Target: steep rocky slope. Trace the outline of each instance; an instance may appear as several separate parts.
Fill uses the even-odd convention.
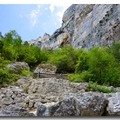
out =
[[[48,116],[99,116],[115,116],[120,115],[120,91],[116,91],[116,93],[104,93],[88,91],[89,90],[88,85],[87,83],[76,83],[68,82],[70,81],[64,79],[48,78],[39,78],[35,79],[31,78],[22,78],[16,81],[16,82],[18,86],[9,86],[1,88],[0,89],[0,116],[41,116],[39,117]]]
[[[41,48],[56,49],[65,45],[66,44],[70,44],[75,48],[86,48],[88,49],[96,45],[104,46],[109,45],[113,42],[116,41],[120,40],[120,33],[119,35],[120,27],[120,5],[116,4],[73,4],[65,11],[62,20],[62,26],[54,32],[52,36],[45,34],[41,39],[40,41],[36,40],[35,42],[32,42],[32,44],[38,43],[36,45],[40,46]]]

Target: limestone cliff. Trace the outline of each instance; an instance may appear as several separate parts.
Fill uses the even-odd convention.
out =
[[[54,32],[52,36],[49,36],[49,39],[44,39],[44,41],[41,40],[41,48],[56,49],[61,47],[65,45],[66,44],[70,44],[75,48],[84,48],[88,49],[96,45],[103,46],[110,45],[112,42],[120,40],[120,33],[119,35],[120,29],[120,5],[116,4],[73,4],[65,11],[62,20],[62,26]],[[43,39],[45,37],[44,35]]]
[[[70,42],[73,47],[78,48],[84,47],[89,49],[90,48],[96,45],[105,46],[103,45],[108,45],[113,42],[116,41],[120,40],[120,33],[119,35],[120,29],[120,5],[111,4],[103,5],[95,4],[97,5],[89,4],[84,5],[80,4],[82,5],[73,5],[69,8],[68,8],[64,14],[63,19],[63,23],[62,25],[63,29],[67,30],[68,32],[71,36],[71,42]]]

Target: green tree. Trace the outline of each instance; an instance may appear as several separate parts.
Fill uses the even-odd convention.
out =
[[[58,69],[57,70],[58,73],[69,73],[74,72],[75,68],[75,64],[76,64],[77,57],[75,53],[75,51],[71,46],[67,46],[65,47],[64,47],[60,49],[53,52],[53,54],[51,54],[49,61],[51,63],[56,65]]]
[[[88,62],[89,58],[88,53],[85,49],[80,49],[77,63],[75,69],[75,70],[76,73],[80,73],[86,70],[88,70],[89,66],[88,67]]]
[[[15,30],[14,30],[12,31],[11,31],[5,34],[5,36],[1,38],[1,39],[3,46],[1,52],[2,55],[5,59],[13,61],[17,60],[18,57],[20,52],[19,48],[22,44],[22,42],[21,38]]]
[[[96,81],[100,84],[108,84],[114,79],[113,75],[114,76],[113,70],[115,65],[115,60],[113,56],[107,52],[106,51],[104,48],[96,47],[95,47],[91,49],[89,53],[89,70],[92,75],[93,73],[93,77],[92,79],[95,83]]]
[[[14,61],[16,59],[17,55],[16,51],[15,50],[13,45],[11,44],[7,46],[5,44],[3,47],[2,52],[2,56],[7,60]]]
[[[113,56],[114,54],[114,56],[118,63],[119,61],[120,63],[120,41],[113,43],[109,49],[109,51]]]
[[[4,84],[5,83],[9,83],[11,79],[11,74],[10,76],[9,68],[7,66],[8,61],[4,60],[3,56],[2,58],[0,54],[0,85]]]

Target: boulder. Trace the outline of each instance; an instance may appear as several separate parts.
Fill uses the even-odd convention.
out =
[[[17,74],[21,73],[22,70],[29,70],[30,69],[27,63],[23,62],[14,62],[16,63],[8,64],[8,66],[11,70],[11,72],[13,72]]]
[[[77,104],[76,106],[77,101],[76,98],[72,97],[70,97],[65,99],[64,99],[58,103],[52,106],[48,107],[49,108],[50,116],[76,116],[80,115],[80,111],[76,109]]]
[[[81,116],[102,116],[105,111],[105,108],[107,104],[107,100],[105,99],[103,94],[102,93],[92,92],[87,92],[83,93],[79,96],[77,98],[77,102],[78,100],[77,104],[76,109],[80,109],[81,113]]]
[[[108,98],[108,102],[109,100],[107,109],[108,115],[113,116],[115,116],[120,115],[120,94],[118,91],[117,93],[113,93],[111,97]]]
[[[68,96],[66,97],[62,100],[57,103],[53,104],[54,105],[48,104],[50,105],[43,104],[39,104],[37,108],[37,116],[42,116],[40,117],[45,116],[102,116],[105,111],[105,108],[107,104],[107,102],[103,95],[104,94],[91,92],[87,92],[85,93],[80,94],[82,95],[76,96]]]
[[[36,74],[42,73],[46,73],[51,74],[55,73],[57,69],[55,65],[49,64],[39,64],[35,70],[34,69],[34,73],[38,73]]]

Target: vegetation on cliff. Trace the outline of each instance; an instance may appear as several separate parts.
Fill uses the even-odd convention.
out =
[[[60,73],[69,73],[68,78],[70,81],[77,82],[94,82],[98,84],[113,86],[120,86],[120,42],[114,43],[109,47],[94,47],[92,48],[88,51],[84,49],[75,49],[70,46],[67,46],[57,50],[50,50],[52,51],[45,50],[41,50],[39,47],[30,45],[29,46],[28,42],[23,42],[21,38],[16,31],[11,31],[4,35],[4,36],[0,35],[0,84],[12,82],[15,78],[14,77],[15,75],[9,72],[9,68],[7,66],[8,63],[16,62],[17,61],[26,62],[30,65],[31,71],[40,63],[51,63],[57,66],[57,72]],[[22,72],[22,75],[24,75],[24,72]]]

